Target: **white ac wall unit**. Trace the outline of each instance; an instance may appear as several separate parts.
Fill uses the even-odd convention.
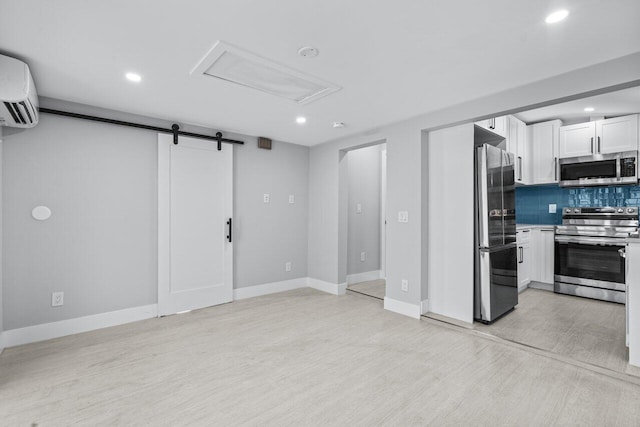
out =
[[[5,126],[25,128],[29,128],[35,126],[38,122],[39,113],[38,108],[38,99],[36,90],[33,79],[27,64],[19,60],[4,55],[0,55],[0,126]]]

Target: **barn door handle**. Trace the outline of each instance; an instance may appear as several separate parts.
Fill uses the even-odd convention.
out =
[[[232,218],[229,218],[227,222],[226,223],[228,226],[228,233],[226,237],[228,241],[228,242],[232,242]]]

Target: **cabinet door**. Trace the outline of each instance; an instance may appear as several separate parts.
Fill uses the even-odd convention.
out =
[[[498,117],[475,122],[475,126],[476,125],[492,132],[502,137],[507,138],[508,134],[507,123],[507,116],[502,116]]]
[[[518,250],[517,252],[518,258],[517,272],[518,276],[518,291],[520,292],[524,290],[531,281],[531,247],[529,243],[525,243],[517,246]]]
[[[558,183],[558,130],[560,126],[560,122],[556,120],[552,121],[535,124],[530,126],[531,130],[529,134],[532,140],[531,144],[533,152],[532,154],[533,184],[537,184]]]
[[[634,115],[596,121],[596,152],[603,153],[613,153],[627,151],[634,151],[638,150],[638,115]]]
[[[517,164],[516,173],[516,182],[523,184],[529,184],[531,181],[531,159],[528,140],[529,140],[527,133],[527,127],[525,123],[516,119],[516,151],[517,151],[515,160]]]
[[[554,228],[545,229],[540,230],[539,244],[540,248],[538,252],[539,256],[539,263],[538,267],[540,272],[540,277],[538,281],[549,284],[553,284],[554,280]]]
[[[588,122],[574,125],[560,127],[559,134],[559,158],[565,158],[595,154],[595,133],[596,122]]]

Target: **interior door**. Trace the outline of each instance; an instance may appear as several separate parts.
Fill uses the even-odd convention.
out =
[[[158,311],[160,316],[230,302],[233,296],[232,275],[232,257],[233,253],[231,227],[232,209],[232,180],[233,150],[231,145],[222,143],[222,151],[217,151],[217,143],[198,139],[181,137],[178,145],[173,145],[173,135],[158,135],[158,144],[159,266]]]

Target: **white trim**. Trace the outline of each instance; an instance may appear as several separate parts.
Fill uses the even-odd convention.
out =
[[[295,289],[308,287],[308,278],[305,277],[269,283],[234,289],[233,299],[238,300],[276,293]]]
[[[351,284],[369,281],[376,280],[382,278],[382,274],[381,270],[374,270],[376,271],[371,271],[347,275],[346,279],[347,285]]]
[[[4,331],[3,336],[4,344],[9,347],[80,333],[128,323],[151,318],[157,317],[157,304],[148,305],[130,308],[71,319],[37,325]]]
[[[413,304],[397,300],[385,296],[384,301],[384,309],[416,319],[420,319],[421,313],[421,305]]]
[[[312,278],[308,278],[307,282],[309,287],[325,292],[335,295],[343,295],[346,293],[347,283],[343,283],[339,284],[323,281],[319,279]]]
[[[429,304],[428,299],[426,299],[421,301],[421,305],[420,306],[421,310],[421,314],[424,314],[429,312]]]

